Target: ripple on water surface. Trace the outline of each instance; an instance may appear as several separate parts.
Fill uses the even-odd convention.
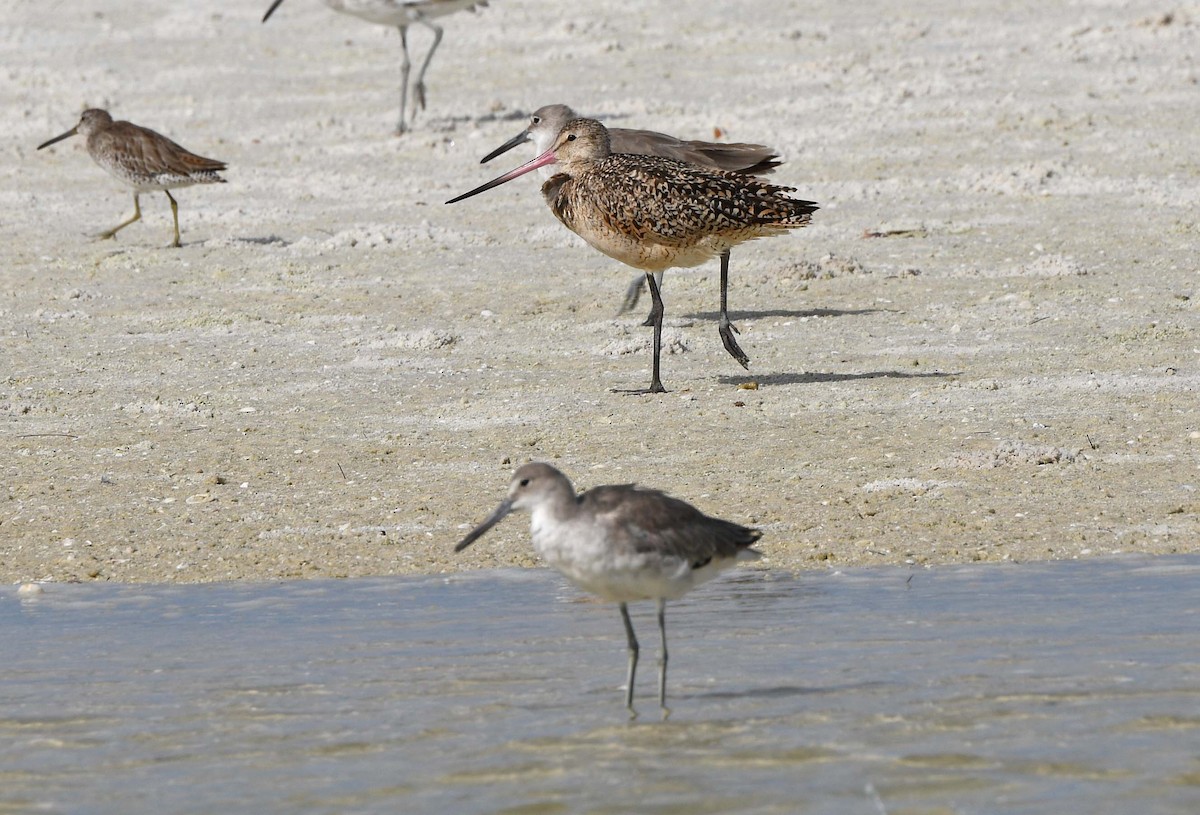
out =
[[[744,569],[670,604],[672,718],[660,722],[654,693],[657,648],[652,603],[634,611],[643,646],[637,700],[643,718],[630,724],[623,710],[624,636],[615,607],[586,600],[550,571],[518,570],[437,577],[190,586],[46,585],[40,591],[0,588],[0,811],[91,812],[253,812],[768,813],[984,812],[1195,813],[1200,801],[1200,557],[866,571],[788,576]]]

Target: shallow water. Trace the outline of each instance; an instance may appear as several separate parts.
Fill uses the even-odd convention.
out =
[[[0,812],[125,813],[725,813],[1196,813],[1200,807],[1200,557],[865,571],[788,576],[753,570],[733,574],[668,606],[671,719],[661,722],[654,694],[658,638],[650,603],[634,609],[642,647],[635,723],[623,711],[624,637],[615,607],[587,601],[548,570],[478,572],[447,577],[188,586],[48,585],[39,597],[19,597],[15,586],[0,590]]]

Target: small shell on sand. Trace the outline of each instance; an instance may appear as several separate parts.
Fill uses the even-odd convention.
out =
[[[189,496],[184,503],[191,505],[200,504],[209,502],[213,499],[211,493],[200,493]]]

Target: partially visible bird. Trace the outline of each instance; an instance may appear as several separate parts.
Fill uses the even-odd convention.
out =
[[[107,111],[93,108],[84,111],[78,124],[70,130],[37,146],[40,150],[76,134],[84,136],[88,153],[94,161],[113,176],[133,188],[135,211],[131,218],[98,235],[102,239],[113,238],[118,231],[141,218],[139,195],[144,192],[161,191],[169,198],[174,225],[173,247],[181,247],[177,203],[170,190],[199,184],[226,183],[217,173],[227,169],[226,163],[194,154],[157,132],[125,121],[114,121]]]
[[[618,603],[627,638],[628,659],[626,706],[631,716],[637,716],[633,706],[634,684],[639,648],[626,603],[641,600],[655,600],[662,644],[659,662],[659,701],[665,718],[669,712],[666,703],[667,644],[665,630],[665,603],[680,597],[739,561],[758,559],[761,553],[749,547],[761,537],[761,531],[707,515],[687,503],[658,491],[630,484],[598,486],[577,496],[568,477],[549,464],[534,462],[521,466],[512,477],[507,495],[492,514],[458,543],[455,549],[458,553],[476,541],[513,510],[530,510],[532,543],[537,555],[583,590]]]
[[[412,114],[415,119],[417,110],[426,108],[425,73],[443,36],[443,29],[432,20],[462,10],[474,10],[488,5],[488,0],[322,0],[329,8],[376,24],[396,27],[399,31],[403,56],[399,122],[396,131],[398,135],[407,132],[406,111],[411,63],[407,42],[408,27],[414,23],[419,23],[429,28],[433,35],[433,42],[418,71],[413,87],[414,99]],[[265,23],[284,0],[274,0],[261,20]]]
[[[695,266],[745,241],[778,234],[809,224],[817,204],[785,195],[795,188],[770,185],[752,176],[706,169],[670,159],[653,156],[611,153],[608,131],[596,120],[573,119],[564,126],[549,149],[531,161],[446,203],[453,203],[485,191],[543,166],[555,164],[557,172],[542,185],[542,195],[557,218],[597,250],[645,272],[654,305],[651,314],[654,327],[652,382],[646,392],[665,392],[659,375],[663,305],[653,273],[669,268]]]
[[[769,174],[782,163],[773,149],[763,145],[748,143],[723,143],[694,140],[687,141],[659,132],[638,129],[608,128],[611,152],[660,156],[707,168],[758,176]],[[532,113],[525,129],[480,160],[485,163],[527,141],[532,141],[537,155],[546,151],[568,121],[580,117],[569,107],[562,104],[545,105]],[[727,251],[721,255],[719,332],[725,349],[745,368],[749,361],[732,334],[739,330],[730,322],[727,311],[727,292],[729,255]],[[636,305],[645,282],[645,276],[638,273],[630,283],[618,313],[625,313]],[[545,180],[554,172],[546,166],[538,170]],[[655,278],[661,290],[664,273],[656,271]],[[652,326],[652,315],[643,324]]]

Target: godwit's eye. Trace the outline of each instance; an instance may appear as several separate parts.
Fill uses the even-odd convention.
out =
[[[530,479],[526,478],[524,479],[523,479],[519,482],[519,486],[523,487],[528,485],[530,483]]]
[[[540,124],[541,120],[541,118],[536,116],[532,116],[531,119],[532,124],[535,125]]]
[[[567,139],[567,141],[572,141],[576,140],[577,136],[574,134],[570,134]]]

